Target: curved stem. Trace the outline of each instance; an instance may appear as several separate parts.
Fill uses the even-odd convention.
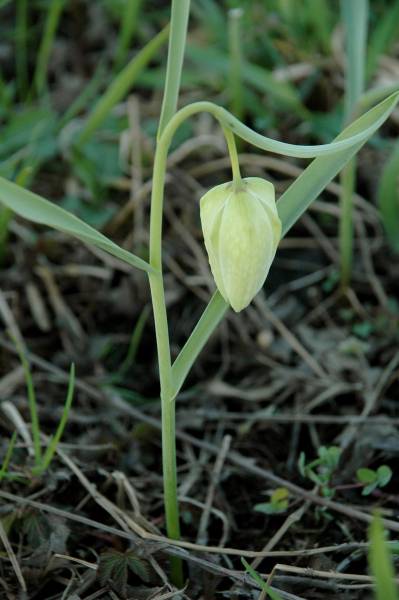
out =
[[[376,128],[384,122],[386,117],[382,114],[371,126],[365,127],[362,131],[344,139],[338,137],[337,141],[327,144],[309,146],[294,145],[274,140],[258,133],[243,124],[225,109],[213,103],[205,101],[190,104],[179,110],[169,122],[160,138],[165,144],[169,145],[176,130],[186,119],[200,112],[209,112],[223,126],[242,139],[258,148],[278,154],[300,158],[309,158],[329,155],[350,149],[357,143],[364,142]],[[398,95],[397,91],[367,113],[369,114],[375,110],[380,112],[384,105],[390,106]],[[359,118],[356,123],[360,122],[364,117]]]
[[[234,135],[228,127],[222,126],[223,131],[226,141],[229,153],[231,163],[233,180],[234,184],[238,187],[241,182],[241,175],[240,171],[239,160]]]

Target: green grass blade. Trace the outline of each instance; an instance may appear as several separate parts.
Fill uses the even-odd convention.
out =
[[[97,67],[92,77],[88,83],[71,104],[63,115],[61,119],[58,123],[59,130],[63,127],[81,111],[89,105],[98,93],[106,75],[106,70],[104,62],[100,62]],[[386,93],[383,97],[387,95]]]
[[[297,115],[304,117],[308,114],[301,101],[295,89],[287,82],[278,81],[273,75],[264,68],[244,60],[242,67],[242,72],[243,82],[263,94],[265,94],[276,102],[276,106],[284,110],[290,109],[295,111]],[[187,57],[199,67],[209,74],[213,73],[228,79],[230,64],[228,55],[212,48],[208,48],[189,43],[187,47]]]
[[[24,371],[26,386],[27,390],[32,432],[34,451],[34,456],[36,465],[39,466],[41,462],[42,458],[40,435],[40,426],[37,407],[36,395],[29,363],[25,353],[25,349],[21,345],[20,341],[14,338],[13,341],[16,347],[17,352]]]
[[[57,449],[57,447],[63,434],[68,418],[74,395],[75,383],[75,365],[72,363],[70,370],[66,400],[63,409],[62,415],[56,431],[53,437],[52,437],[46,450],[41,464],[38,470],[41,473],[47,469]]]
[[[252,578],[266,594],[268,596],[273,600],[282,600],[281,596],[270,587],[266,583],[244,558],[241,558],[241,561],[245,568]]]
[[[368,0],[353,0],[349,2],[341,0],[341,10],[345,28],[346,63],[345,74],[345,122],[349,122],[353,116],[364,89],[365,81],[365,65],[368,17]],[[340,199],[341,211],[341,216],[339,233],[341,284],[344,288],[349,284],[352,270],[353,250],[353,195],[356,184],[356,159],[348,163],[342,173],[341,180],[341,195]]]
[[[8,207],[0,206],[0,265],[4,264],[4,260],[6,255],[8,242],[9,232],[9,225],[12,219],[12,211]]]
[[[175,113],[177,108],[177,104],[186,42],[186,36],[190,7],[190,0],[172,0],[171,19],[171,26],[169,38],[168,57],[164,93],[158,130],[158,137],[161,135],[168,122]]]
[[[381,177],[379,183],[377,195],[381,218],[390,244],[393,250],[399,253],[399,143],[397,143],[395,148],[384,169]]]
[[[133,266],[149,273],[155,271],[148,263],[135,255],[123,249],[96,230],[65,210],[37,195],[5,179],[0,176],[0,202],[17,214],[29,220],[42,225],[48,226],[70,235],[86,243],[97,247]]]
[[[399,33],[399,2],[394,2],[390,7],[386,6],[380,16],[375,28],[370,37],[368,48],[366,67],[366,77],[368,78],[372,76],[378,64],[378,60],[383,53],[389,50],[392,45],[398,39]]]
[[[278,212],[283,225],[283,236],[290,229],[325,187],[353,157],[378,128],[391,114],[399,99],[399,93],[392,95],[351,124],[334,140],[343,141],[360,133],[368,132],[366,137],[341,151],[335,152],[330,155],[317,157],[293,183],[281,197],[278,203]]]
[[[17,432],[14,432],[11,438],[0,470],[0,483],[7,474],[8,472],[9,463],[10,463],[15,444],[17,436]]]
[[[47,69],[50,55],[60,18],[65,4],[65,0],[52,0],[49,6],[43,35],[39,49],[33,83],[36,92],[39,97],[42,94],[45,88],[47,75]]]
[[[346,32],[345,38],[347,62],[346,67],[345,102],[345,108],[346,122],[350,119],[354,109],[364,89],[365,79],[365,63],[367,34],[368,12],[368,0],[341,0],[341,10]]]
[[[77,140],[77,144],[82,144],[88,141],[94,132],[103,122],[115,104],[121,100],[131,88],[140,73],[153,57],[166,40],[169,32],[169,27],[167,26],[159,33],[143,48],[140,51],[115,78],[100,99],[87,119]]]
[[[120,366],[118,370],[119,375],[124,375],[131,368],[134,363],[137,354],[144,330],[146,324],[150,313],[150,309],[147,304],[142,311],[139,317],[132,333],[127,354],[125,358]]]
[[[368,558],[370,572],[375,579],[376,591],[376,600],[399,600],[399,595],[398,590],[394,579],[395,575],[391,556],[387,545],[384,538],[384,531],[382,522],[380,516],[376,513],[369,529],[370,546]]]
[[[196,359],[212,333],[214,331],[228,309],[228,305],[217,290],[213,295],[205,310],[193,331],[176,359],[172,367],[172,374],[175,397],[179,392],[187,375]]]
[[[121,20],[120,31],[118,36],[117,47],[115,57],[115,68],[118,69],[125,61],[135,33],[136,32],[142,3],[142,0],[125,0],[124,10],[121,11]]]
[[[244,107],[242,72],[242,47],[241,38],[242,34],[241,27],[243,12],[240,8],[230,9],[228,16],[228,27],[229,49],[230,60],[229,79],[229,90],[230,110],[239,120],[243,121]]]
[[[16,69],[17,87],[21,99],[23,99],[27,91],[28,83],[28,18],[28,0],[16,0],[16,15],[15,38],[15,42],[16,46],[15,51]]]

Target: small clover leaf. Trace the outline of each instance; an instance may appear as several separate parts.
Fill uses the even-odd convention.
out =
[[[388,484],[392,476],[392,470],[386,465],[382,465],[376,470],[365,468],[361,468],[357,470],[357,478],[359,482],[365,484],[365,486],[362,491],[362,495],[366,496],[370,494],[377,488],[381,488]]]
[[[282,487],[283,488],[278,488],[271,494],[270,502],[262,503],[255,505],[254,509],[259,512],[270,515],[273,514],[278,514],[286,511],[288,507],[289,502],[288,501],[289,493],[286,488]]]

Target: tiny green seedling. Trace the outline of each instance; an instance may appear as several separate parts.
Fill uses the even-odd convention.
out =
[[[366,496],[371,494],[375,489],[384,487],[388,484],[392,477],[392,471],[388,465],[382,465],[375,470],[367,468],[361,468],[357,470],[357,480],[365,486],[362,491],[362,495]]]
[[[38,414],[36,395],[30,365],[25,353],[24,349],[18,340],[14,340],[24,372],[27,390],[31,422],[35,466],[33,470],[33,474],[40,475],[47,470],[54,456],[68,420],[69,414],[73,399],[75,386],[75,367],[73,362],[70,369],[68,386],[66,398],[61,417],[57,428],[54,434],[50,439],[43,454],[42,449],[40,422]]]
[[[298,467],[302,476],[308,478],[319,487],[322,495],[330,498],[334,495],[335,491],[331,484],[332,478],[338,466],[342,450],[338,447],[334,446],[328,447],[321,446],[318,450],[318,458],[306,464],[306,458],[305,453],[301,452],[298,462]]]
[[[270,498],[270,502],[260,503],[254,506],[254,510],[268,515],[274,515],[284,513],[288,509],[289,503],[289,493],[287,489],[283,487],[280,487],[273,491]]]

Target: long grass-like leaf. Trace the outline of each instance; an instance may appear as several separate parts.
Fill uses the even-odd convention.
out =
[[[341,10],[345,28],[346,63],[345,76],[345,122],[349,122],[353,115],[363,92],[365,83],[365,68],[368,14],[368,0],[353,0],[349,2],[341,0]],[[342,173],[341,180],[342,191],[340,200],[341,210],[341,216],[339,234],[341,277],[341,283],[344,288],[349,284],[352,269],[353,253],[353,195],[356,183],[356,160],[354,159],[347,164]]]
[[[348,121],[364,89],[365,75],[365,63],[367,34],[368,12],[368,0],[341,0],[341,11],[345,27],[346,63],[345,108],[346,120]]]
[[[15,48],[16,71],[18,89],[21,99],[23,98],[27,90],[28,82],[28,48],[28,0],[16,0],[16,17],[15,38],[16,50]]]
[[[383,171],[379,184],[377,194],[380,213],[390,245],[394,251],[399,252],[399,142],[397,144]]]
[[[242,37],[241,25],[243,14],[243,10],[239,8],[230,9],[228,16],[228,26],[229,48],[230,59],[229,80],[229,92],[230,110],[239,120],[243,120],[244,110],[243,94],[242,57],[242,48],[241,35]]]
[[[67,423],[69,414],[73,399],[75,386],[75,365],[72,363],[70,370],[67,394],[60,421],[55,433],[51,438],[43,457],[42,462],[37,470],[40,474],[47,469],[57,449]]]
[[[52,0],[49,5],[46,20],[44,32],[41,42],[38,54],[33,84],[38,95],[40,95],[44,90],[46,84],[47,68],[50,55],[54,40],[55,35],[62,12],[65,5],[65,0]]]
[[[334,140],[343,141],[364,131],[368,131],[367,138],[343,150],[330,155],[317,157],[293,183],[281,197],[278,203],[278,211],[283,224],[283,236],[287,232],[325,187],[340,171],[390,115],[395,107],[399,99],[399,93],[395,93],[362,116],[350,125]]]
[[[274,590],[268,585],[266,583],[244,558],[241,558],[241,561],[245,568],[247,572],[251,575],[252,579],[256,582],[265,594],[272,600],[282,600],[281,596]]]
[[[396,584],[394,578],[394,570],[389,550],[384,538],[384,531],[381,519],[379,515],[375,515],[369,530],[370,546],[369,554],[368,558],[370,570],[375,579],[376,591],[376,600],[398,600],[399,596]]]
[[[154,56],[159,49],[165,42],[167,38],[169,30],[169,26],[167,26],[160,32],[149,42],[140,51],[127,65],[112,82],[93,109],[85,123],[76,143],[80,144],[87,142],[93,133],[101,124],[105,119],[115,104],[121,100],[131,88],[138,76],[144,68]]]
[[[8,470],[9,464],[11,460],[12,454],[14,449],[17,436],[17,432],[14,432],[11,438],[4,458],[0,469],[0,481],[8,474]]]
[[[372,76],[378,64],[378,60],[383,53],[390,49],[393,43],[397,41],[399,34],[399,2],[393,2],[391,6],[385,6],[373,31],[370,36],[370,40],[368,46],[366,69],[366,74],[367,78]]]
[[[148,263],[135,255],[123,249],[96,230],[65,210],[37,195],[5,179],[0,176],[0,202],[17,214],[29,220],[42,225],[48,226],[70,235],[88,244],[99,248],[133,266],[149,273],[154,271]]]
[[[183,348],[176,359],[172,367],[172,373],[174,388],[174,396],[178,394],[190,369],[207,341],[210,335],[216,328],[225,314],[229,306],[217,290],[213,295],[204,312]]]
[[[271,73],[264,68],[243,60],[242,69],[242,74],[243,82],[257,90],[259,92],[265,94],[277,103],[277,106],[286,110],[288,108],[293,110],[303,118],[308,114],[294,88],[288,83],[277,80]],[[187,57],[194,62],[200,68],[204,69],[206,73],[212,73],[227,78],[229,74],[230,64],[228,55],[212,48],[199,47],[192,43],[187,45]]]
[[[169,38],[168,57],[164,93],[158,129],[158,136],[160,136],[172,116],[176,112],[185,47],[187,27],[190,7],[190,0],[172,0],[171,28]]]
[[[122,65],[126,58],[135,32],[138,24],[142,0],[126,0],[124,8],[121,11],[121,18],[120,31],[118,36],[117,47],[115,57],[115,67],[118,68]]]

